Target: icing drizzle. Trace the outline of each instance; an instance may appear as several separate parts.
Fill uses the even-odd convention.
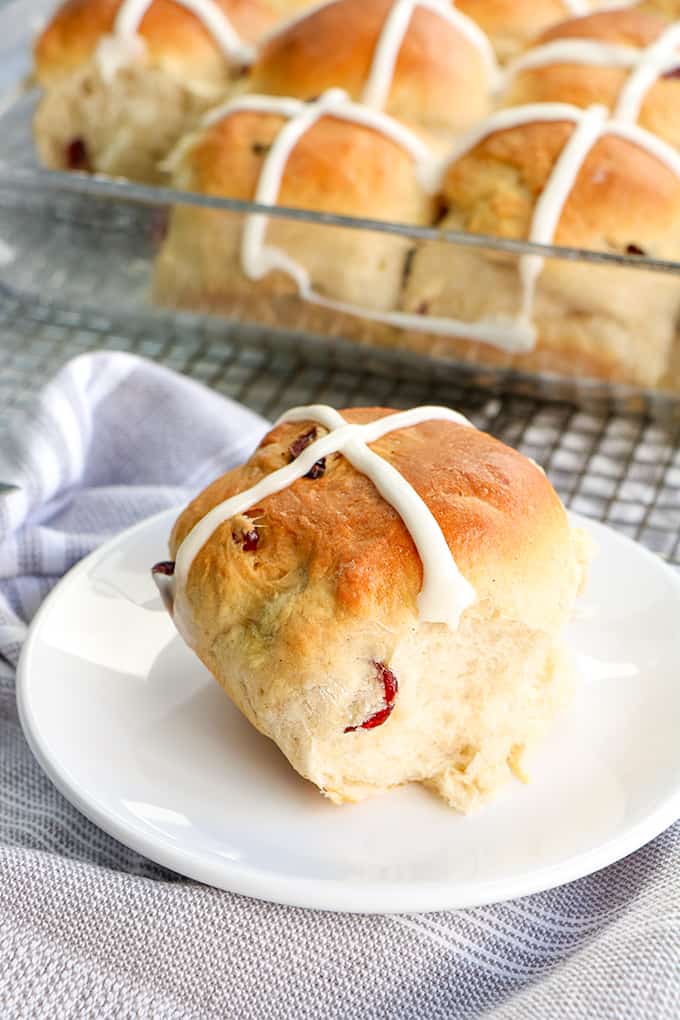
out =
[[[443,166],[416,134],[386,114],[351,101],[341,89],[330,89],[313,102],[249,94],[228,102],[210,112],[202,121],[203,128],[239,111],[249,110],[281,116],[287,119],[264,158],[254,200],[263,205],[276,205],[287,161],[297,142],[324,115],[377,130],[405,149],[413,159],[420,182],[429,191],[435,193],[448,166],[466,154],[490,134],[534,122],[569,121],[576,127],[556,162],[534,210],[528,240],[543,245],[551,244],[563,209],[584,162],[595,143],[605,134],[615,134],[646,150],[680,177],[680,155],[666,142],[637,125],[609,119],[606,108],[598,105],[585,109],[564,103],[538,103],[498,110],[460,139]],[[544,256],[524,253],[518,260],[522,293],[516,316],[491,316],[471,322],[445,317],[395,311],[382,312],[326,297],[313,289],[308,270],[280,248],[264,243],[268,219],[266,213],[253,213],[246,218],[241,239],[241,267],[247,277],[257,281],[276,268],[292,277],[303,300],[346,314],[435,335],[456,336],[515,352],[532,350],[537,336],[532,314],[536,284],[545,262]],[[170,166],[188,150],[184,141],[166,164]]]
[[[356,469],[371,480],[380,494],[400,515],[413,540],[422,563],[423,580],[417,603],[420,619],[424,622],[445,623],[452,631],[457,628],[461,614],[475,600],[475,592],[458,568],[439,525],[424,501],[406,479],[386,460],[371,450],[368,444],[393,431],[431,420],[444,420],[471,427],[470,421],[446,407],[426,406],[394,413],[365,425],[350,424],[334,409],[324,404],[293,408],[280,417],[276,423],[314,421],[329,430],[328,434],[311,443],[290,463],[268,475],[251,488],[220,503],[198,522],[185,538],[177,551],[174,579],[177,586],[184,586],[194,559],[216,530],[225,522],[249,509],[267,497],[281,491],[306,474],[316,461],[333,453],[342,453]]]
[[[451,6],[447,0],[395,0],[388,13],[374,52],[372,63],[362,98],[366,105],[379,109],[383,107],[390,90],[394,69],[402,43],[415,7],[421,6],[436,14],[458,30],[478,49],[494,86],[499,76],[492,47],[484,32],[468,17]],[[140,25],[153,0],[123,0],[115,18],[113,32],[100,40],[97,56],[103,74],[110,79],[120,67],[128,65],[144,54],[144,43],[139,34]],[[235,63],[252,64],[257,54],[257,49],[242,40],[225,14],[214,0],[175,0],[196,16],[211,34],[227,59]],[[271,38],[338,0],[328,0],[286,21],[266,37]]]
[[[300,138],[320,119],[327,114],[352,123],[374,128],[407,151],[418,167],[422,168],[421,181],[425,187],[433,188],[434,182],[428,181],[426,173],[429,163],[429,150],[417,136],[392,118],[349,101],[346,94],[340,89],[330,89],[314,103],[292,100],[271,102],[268,96],[245,96],[228,105],[228,113],[246,110],[281,113],[289,118],[276,137],[263,164],[255,195],[255,201],[264,205],[275,205],[288,158]],[[241,258],[243,271],[249,278],[258,280],[274,269],[281,269],[295,280],[301,293],[309,300],[316,300],[307,271],[280,249],[263,243],[268,219],[264,214],[255,214],[248,217],[243,230]]]
[[[575,16],[581,16],[591,13],[594,8],[600,11],[610,9],[622,8],[636,5],[640,0],[610,0],[610,2],[598,2],[592,3],[591,0],[562,0],[564,8]]]
[[[583,163],[594,144],[600,136],[607,117],[607,109],[602,106],[594,106],[584,112],[558,158],[548,181],[535,204],[529,236],[530,241],[546,245],[552,242],[564,207]],[[544,265],[544,259],[540,256],[523,254],[518,262],[522,289],[522,304],[520,316],[525,319],[531,321],[537,279]]]
[[[490,134],[530,123],[570,121],[576,126],[557,160],[534,208],[528,240],[535,243],[545,245],[552,243],[564,206],[573,188],[582,165],[593,147],[603,135],[612,134],[634,143],[664,163],[676,176],[680,177],[680,155],[669,144],[638,125],[615,119],[609,119],[606,107],[597,104],[586,109],[563,103],[536,103],[497,111],[469,133],[455,148],[447,163],[449,165],[462,157]],[[521,307],[518,317],[519,324],[531,322],[536,283],[546,260],[542,255],[524,253],[519,259],[519,272],[522,289]]]
[[[395,0],[388,12],[374,50],[371,66],[361,97],[363,103],[375,109],[383,109],[389,94],[399,53],[416,7],[421,7],[437,15],[457,30],[478,48],[488,75],[495,87],[498,72],[493,50],[487,37],[473,21],[445,0]]]
[[[678,64],[677,48],[680,43],[680,22],[672,25],[665,31],[649,46],[640,52],[640,58],[635,69],[626,82],[618,98],[613,118],[632,123],[638,119],[641,107],[647,92],[661,75]]]
[[[612,114],[615,120],[633,122],[637,120],[647,92],[664,73],[679,65],[680,57],[677,50],[680,45],[680,21],[666,28],[649,46],[642,48],[576,38],[554,40],[530,50],[510,65],[507,74],[509,80],[520,72],[559,63],[626,68],[632,71],[621,90]]]
[[[421,7],[435,14],[459,32],[478,49],[490,81],[490,88],[496,90],[501,79],[493,48],[487,36],[472,19],[457,9],[447,0],[392,0],[373,52],[370,68],[360,98],[362,103],[373,109],[380,110],[384,109],[392,84],[395,69],[401,48],[415,9]],[[292,27],[313,17],[320,11],[337,3],[342,0],[325,0],[287,20],[266,35],[265,42],[289,31]]]
[[[418,179],[428,192],[434,193],[438,188],[441,169],[439,162],[420,138],[404,125],[381,112],[350,101],[346,93],[339,89],[330,89],[313,102],[281,97],[273,97],[249,94],[227,102],[209,113],[201,122],[206,127],[232,114],[247,110],[278,115],[290,121],[280,130],[263,162],[255,196],[257,203],[272,206],[276,204],[287,161],[296,144],[306,131],[324,115],[367,127],[383,134],[408,152],[414,162]],[[252,280],[260,279],[273,269],[280,269],[293,279],[303,300],[339,312],[403,328],[415,329],[436,335],[456,335],[513,351],[531,349],[535,341],[535,332],[531,323],[517,318],[498,316],[481,319],[475,322],[396,311],[382,312],[328,298],[314,290],[307,269],[279,248],[264,243],[268,217],[261,212],[246,217],[241,240],[241,266],[245,275]],[[187,143],[183,141],[165,165],[170,167],[187,152]]]
[[[112,77],[116,70],[142,55],[144,51],[144,42],[139,33],[141,23],[153,0],[123,0],[116,14],[112,33],[100,40],[97,56],[103,74],[108,78]],[[214,0],[175,0],[178,4],[193,13],[212,36],[226,58],[233,63],[251,64],[255,56],[255,49],[241,39],[226,15]]]

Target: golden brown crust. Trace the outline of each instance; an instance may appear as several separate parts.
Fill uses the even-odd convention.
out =
[[[587,39],[643,48],[652,43],[667,26],[665,20],[652,12],[633,7],[607,10],[576,18],[569,18],[547,29],[531,45],[540,45],[553,40],[569,38]]]
[[[217,530],[195,560],[188,579],[188,594],[204,597],[208,576],[216,601],[234,599],[235,573],[246,572],[251,597],[259,588],[258,602],[284,578],[303,575],[310,590],[332,592],[332,613],[387,621],[402,616],[405,607],[413,612],[422,580],[422,567],[412,539],[398,514],[379,494],[371,482],[338,453],[327,459],[325,475],[317,480],[304,478],[262,501],[247,515],[258,523],[260,541],[255,555],[235,552],[231,521]],[[422,497],[440,525],[459,568],[475,587],[479,600],[488,599],[501,610],[521,618],[520,604],[536,602],[537,587],[558,583],[553,566],[568,546],[568,524],[560,501],[543,473],[523,456],[483,432],[449,422],[431,421],[391,433],[370,446],[396,467]],[[294,440],[314,426],[310,423],[283,423],[268,434],[245,466],[232,470],[212,484],[188,506],[175,524],[170,543],[171,556],[196,522],[218,503],[249,487],[290,460],[289,449]],[[341,412],[349,422],[365,423],[392,413],[384,408],[354,408]]]
[[[312,125],[297,141],[286,160],[276,198],[277,205],[355,216],[418,224],[431,223],[433,200],[420,185],[412,156],[382,132],[327,115]],[[253,300],[257,319],[267,315],[268,301],[295,293],[299,287],[291,274],[274,269],[257,281],[246,277],[242,266],[243,218],[213,210],[175,209],[158,262],[153,292],[160,301],[181,306],[194,305],[213,310],[227,308],[232,316]],[[270,217],[265,239],[304,269],[315,292],[325,298],[380,311],[392,310],[398,302],[409,245],[408,239],[379,233]],[[265,159],[285,120],[279,115],[243,110],[233,112],[189,139],[172,157],[174,187],[239,200],[254,200]],[[336,313],[315,305],[306,305],[308,326],[325,330]],[[302,326],[299,314],[288,325]],[[272,307],[278,326],[284,321]]]
[[[648,10],[660,14],[670,20],[676,20],[680,18],[680,0],[646,0],[641,5],[642,9]]]
[[[457,7],[475,21],[489,35],[501,59],[505,59],[513,55],[548,26],[564,20],[568,12],[562,0],[458,0]]]
[[[279,205],[311,209],[355,216],[369,215],[373,218],[421,223],[427,220],[430,203],[416,181],[413,159],[403,148],[378,131],[324,115],[301,137],[288,157],[277,201]],[[264,160],[271,144],[285,121],[281,116],[242,110],[228,116],[206,129],[185,157],[187,185],[203,193],[244,200],[253,200]]]
[[[505,101],[506,105],[542,102],[567,102],[584,108],[595,103],[603,103],[613,108],[632,69],[560,61],[519,71],[512,81]],[[668,26],[663,17],[635,8],[601,12],[585,17],[567,20],[543,33],[536,41],[536,46],[567,39],[580,39],[643,49],[655,41]],[[653,82],[643,98],[638,123],[675,146],[680,146],[680,78],[662,76]]]
[[[453,806],[466,811],[499,786],[515,767],[521,750],[543,732],[566,693],[559,667],[561,634],[583,579],[587,552],[540,468],[487,435],[451,422],[432,421],[388,434],[371,446],[415,487],[439,523],[457,563],[477,594],[455,629],[419,620],[415,601],[422,582],[422,565],[407,528],[366,476],[356,471],[340,453],[328,456],[322,477],[301,479],[218,528],[196,556],[186,581],[177,585],[172,613],[179,630],[250,722],[275,741],[294,767],[334,802],[356,801],[404,782],[427,782]],[[196,521],[223,499],[243,490],[290,461],[290,446],[315,426],[312,421],[275,426],[246,464],[217,480],[182,513],[170,538],[171,555]],[[392,413],[386,408],[356,408],[342,412],[350,422],[368,422]]]
[[[377,42],[393,0],[340,0],[311,13],[305,18],[278,32],[266,42],[253,68],[249,87],[251,91],[309,99],[334,86],[343,87],[355,101],[360,99],[369,74]],[[416,6],[399,50],[385,111],[405,120],[439,129],[458,130],[482,117],[489,108],[489,81],[480,50],[466,36],[435,13]]]
[[[536,349],[513,359],[493,349],[482,349],[462,340],[436,342],[435,350],[483,363],[505,364],[513,360],[516,366],[642,385],[655,385],[664,374],[678,308],[677,287],[661,276],[615,265],[587,265],[562,259],[544,260],[531,313],[537,332]],[[634,252],[660,258],[679,257],[680,183],[673,171],[640,146],[612,135],[603,135],[592,148],[565,203],[554,236],[555,244],[619,254]],[[572,122],[533,122],[493,133],[449,167],[442,188],[447,209],[442,228],[515,239],[527,239],[536,206],[556,162],[575,127]],[[405,291],[403,308],[475,322],[487,315],[515,317],[523,299],[518,262],[509,256],[451,252],[436,243],[419,249]]]
[[[91,58],[100,38],[110,32],[122,0],[65,0],[37,39],[34,50],[34,63],[38,80],[45,82],[72,73]],[[190,68],[200,68],[202,62],[221,54],[215,39],[192,12],[172,0],[153,0],[139,27],[152,62],[168,60]],[[260,0],[215,0],[244,41],[255,41],[277,20]]]
[[[601,251],[623,251],[632,241],[650,254],[662,256],[668,251],[680,213],[680,182],[671,169],[644,148],[608,133],[598,140],[586,158],[563,210],[555,236],[555,243]],[[533,122],[528,124],[496,132],[483,139],[475,148],[449,167],[443,186],[445,200],[460,212],[467,231],[526,239],[536,201],[546,184],[558,157],[575,127],[569,122]]]

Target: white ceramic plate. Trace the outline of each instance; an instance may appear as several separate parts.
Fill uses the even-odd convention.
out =
[[[276,747],[249,726],[178,637],[160,605],[148,568],[164,556],[173,512],[155,517],[115,538],[72,570],[49,597],[34,621],[19,667],[19,703],[22,722],[33,751],[54,783],[82,812],[122,842],[159,863],[195,879],[244,894],[306,907],[364,912],[422,911],[483,904],[534,892],[583,876],[624,856],[657,835],[680,814],[680,580],[653,555],[602,526],[581,519],[600,547],[583,604],[569,636],[582,672],[575,701],[533,762],[534,778],[530,785],[510,784],[489,807],[470,817],[460,817],[420,787],[407,787],[359,805],[335,807],[294,773]]]

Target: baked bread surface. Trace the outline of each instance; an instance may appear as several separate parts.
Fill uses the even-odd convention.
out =
[[[381,132],[326,115],[300,137],[287,159],[277,199],[277,205],[406,223],[426,224],[432,216],[432,200],[419,183],[412,155]],[[272,322],[280,321],[281,305],[272,305],[268,314],[267,299],[297,294],[296,282],[287,274],[276,269],[257,282],[244,277],[241,256],[245,216],[179,206],[173,210],[169,230],[156,267],[155,294],[159,301],[214,310],[237,309],[241,301],[253,300],[247,308],[260,321],[270,313]],[[405,238],[357,230],[272,219],[267,223],[266,244],[277,246],[308,271],[314,289],[325,297],[367,308],[389,310],[397,304],[410,242]],[[234,111],[191,139],[175,164],[172,182],[178,187],[227,198],[254,200],[265,158],[285,122],[281,116],[257,111]],[[326,329],[339,314],[309,305],[318,329]],[[346,325],[361,325],[360,316]],[[289,313],[301,315],[299,304]]]
[[[226,55],[206,27],[186,8],[169,0],[153,0],[141,23],[138,37],[127,43],[109,37],[121,0],[66,0],[37,39],[34,51],[34,74],[44,90],[33,121],[36,144],[41,161],[49,168],[95,172],[149,184],[168,183],[161,163],[182,136],[194,128],[204,113],[240,85],[243,67]],[[276,19],[260,0],[218,0],[219,6],[245,44],[255,41]],[[109,43],[121,59],[102,59],[99,45]]]
[[[538,337],[536,350],[520,356],[519,364],[640,385],[655,385],[665,373],[672,344],[680,294],[673,278],[618,265],[596,265],[547,258],[538,281],[533,311]],[[639,145],[607,133],[594,144],[583,163],[561,213],[554,240],[557,245],[623,254],[635,253],[663,259],[680,258],[680,179],[667,165]],[[446,211],[440,225],[444,228],[526,240],[536,204],[575,125],[569,121],[536,121],[492,133],[448,167],[441,190]],[[488,315],[516,316],[521,305],[522,295],[518,259],[490,252],[476,252],[428,242],[416,254],[405,290],[404,308],[473,322]],[[479,352],[479,358],[497,359],[504,354],[491,349]],[[439,348],[454,353],[457,347],[444,339]]]
[[[35,72],[40,83],[48,85],[77,70],[92,57],[101,38],[112,31],[116,15],[123,0],[65,0],[36,41],[34,52]],[[191,11],[172,0],[153,0],[139,25],[139,34],[144,41],[152,65],[163,64],[183,73],[194,74],[202,78],[223,77],[225,57],[211,33]],[[275,20],[265,5],[257,0],[214,0],[243,40],[253,42],[272,26]]]
[[[645,0],[641,5],[642,9],[649,10],[662,15],[671,21],[680,19],[680,0]]]
[[[545,261],[534,304],[537,345],[528,352],[509,352],[459,337],[453,325],[448,335],[378,320],[385,313],[398,312],[470,322],[497,317],[515,319],[522,303],[517,259],[473,248],[414,242],[402,236],[269,219],[266,238],[304,268],[321,303],[299,297],[295,279],[279,269],[256,281],[243,272],[242,245],[245,217],[176,206],[154,270],[153,297],[158,303],[273,325],[486,364],[643,386],[676,385],[678,289],[672,276],[619,266],[594,266],[552,259]],[[199,19],[173,0],[153,0],[140,28],[145,54],[106,79],[97,60],[97,46],[112,28],[121,0],[66,0],[41,35],[35,47],[35,72],[45,91],[35,118],[36,144],[47,167],[95,172],[228,198],[252,200],[271,145],[285,121],[268,113],[240,113],[198,130],[204,112],[238,91],[256,89],[310,99],[332,83],[360,95],[389,6],[388,0],[342,0],[325,6],[266,39],[250,78],[228,61]],[[295,208],[518,239],[527,237],[532,213],[574,124],[540,122],[491,134],[450,168],[439,196],[426,195],[410,155],[380,132],[325,116],[298,141],[286,164],[277,203]],[[677,176],[642,146],[606,135],[591,149],[553,236],[555,243],[597,251],[673,260],[680,259]],[[479,49],[425,8],[416,6],[399,53],[387,108],[439,151],[443,131],[450,138],[469,121],[478,121],[489,102],[488,78]],[[571,18],[564,0],[462,0],[458,7],[492,35],[503,53],[514,47],[577,38],[646,47],[668,24],[651,4]],[[518,73],[503,101],[512,105],[538,101],[614,104],[629,72],[619,68],[555,64]],[[680,78],[672,74],[651,85],[641,106],[640,124],[680,148]],[[218,0],[244,41],[261,40],[284,8],[258,0]],[[657,9],[673,14],[673,2],[660,0]],[[352,306],[344,309],[323,307],[323,300]],[[167,161],[181,138],[181,158]]]
[[[428,782],[454,806],[467,811],[485,798],[518,767],[522,750],[542,733],[565,698],[569,686],[561,648],[561,633],[583,579],[585,554],[550,483],[538,467],[488,435],[451,422],[431,421],[388,434],[370,446],[399,470],[428,505],[439,524],[460,570],[476,590],[476,602],[464,613],[458,630],[419,621],[416,602],[423,571],[413,541],[398,514],[340,453],[328,457],[321,478],[303,478],[217,529],[194,560],[184,589],[176,593],[175,616],[181,632],[247,718],[281,748],[295,768],[335,801],[356,800],[407,781]],[[280,424],[268,434],[248,462],[214,482],[186,508],[174,526],[169,546],[172,557],[194,524],[212,508],[290,461],[292,445],[314,428],[319,437],[325,430],[311,422]],[[366,729],[361,725],[384,707],[383,670],[392,671],[399,685],[393,711],[382,725]],[[391,413],[382,407],[342,411],[349,422],[364,423]],[[257,530],[256,547],[245,538]]]
[[[361,100],[385,21],[393,6],[392,0],[339,0],[308,13],[307,17],[281,29],[265,41],[252,70],[248,85],[249,91],[311,99],[331,87],[342,87],[354,100]],[[491,75],[480,47],[462,31],[428,8],[416,5],[398,50],[384,110],[394,117],[449,136],[463,130],[486,115],[491,109]]]

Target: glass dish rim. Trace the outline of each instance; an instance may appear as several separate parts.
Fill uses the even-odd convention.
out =
[[[680,260],[658,259],[643,255],[602,251],[555,244],[551,245],[493,235],[443,229],[439,227],[409,224],[279,205],[264,205],[255,202],[203,194],[157,185],[148,185],[98,174],[93,175],[71,171],[17,167],[0,160],[0,185],[66,192],[70,194],[157,206],[188,205],[249,216],[260,214],[272,218],[388,234],[416,241],[433,241],[467,248],[595,264],[622,266],[632,269],[680,275]],[[41,90],[28,74],[0,92],[0,121],[22,102],[35,99]],[[24,0],[14,0],[18,6],[23,6]]]
[[[405,223],[344,215],[279,205],[265,205],[255,202],[208,195],[156,185],[147,185],[125,180],[70,171],[18,168],[0,161],[0,188],[29,189],[46,192],[59,192],[91,198],[162,207],[180,205],[211,209],[244,216],[261,215],[277,219],[387,234],[421,242],[425,241],[510,254],[518,256],[527,255],[593,264],[620,266],[630,269],[680,275],[680,261],[669,260],[558,245],[546,245],[534,242]],[[0,121],[7,110],[0,107]]]

